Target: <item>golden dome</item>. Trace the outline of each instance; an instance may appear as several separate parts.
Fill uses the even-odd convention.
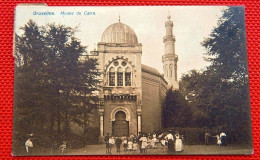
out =
[[[110,43],[122,43],[133,44],[137,44],[138,42],[137,36],[136,35],[132,28],[131,28],[127,25],[120,22],[112,24],[108,27],[107,28],[103,33],[101,42]]]

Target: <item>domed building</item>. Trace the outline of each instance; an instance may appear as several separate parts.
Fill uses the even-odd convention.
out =
[[[98,112],[99,118],[98,124],[100,129],[100,134],[101,140],[108,132],[110,135],[123,136],[138,135],[139,132],[146,132],[150,133],[154,131],[158,131],[162,129],[162,107],[165,97],[167,89],[172,86],[174,89],[178,89],[177,74],[177,58],[174,49],[175,39],[172,33],[173,22],[169,20],[165,23],[166,29],[166,35],[163,40],[165,44],[165,55],[163,56],[164,70],[164,74],[159,73],[156,69],[142,64],[141,60],[142,54],[142,44],[138,42],[137,36],[133,29],[120,21],[109,26],[105,30],[100,41],[97,45],[97,49],[94,57],[98,59],[99,65],[98,67],[101,72],[101,88],[99,92],[100,104]]]

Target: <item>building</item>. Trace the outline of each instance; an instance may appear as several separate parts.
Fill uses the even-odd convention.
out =
[[[100,77],[101,81],[101,89],[99,92],[99,98],[101,99],[98,113],[99,119],[100,137],[104,136],[108,133],[114,135],[123,136],[136,135],[140,132],[148,132],[159,131],[162,127],[162,107],[165,97],[167,89],[171,87],[174,89],[178,89],[177,73],[177,63],[178,59],[175,53],[175,38],[172,33],[173,23],[168,15],[168,20],[165,22],[166,34],[163,39],[165,47],[165,53],[162,59],[164,70],[164,74],[160,74],[156,69],[142,64],[141,60],[142,54],[142,44],[138,42],[138,39],[135,32],[127,25],[119,21],[107,27],[102,36],[101,41],[97,45],[97,51],[92,51],[99,62],[99,68],[102,74]]]

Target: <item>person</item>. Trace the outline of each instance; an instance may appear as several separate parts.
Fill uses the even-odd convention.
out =
[[[142,141],[141,143],[140,139],[142,136],[142,134],[143,133],[139,132],[137,137],[139,149],[140,151],[141,154],[142,152],[141,145]]]
[[[132,138],[129,138],[127,146],[127,151],[131,152],[133,149],[133,143]]]
[[[178,132],[175,136],[176,140],[175,141],[175,151],[178,152],[182,151],[182,147],[183,149],[182,145],[182,141]]]
[[[134,153],[137,151],[138,147],[138,141],[136,137],[136,135],[133,140],[133,149]]]
[[[33,146],[33,144],[30,138],[29,137],[25,143],[25,148],[27,155],[30,155],[32,153],[31,149],[29,151],[29,148],[32,148]]]
[[[158,137],[157,136],[156,132],[155,131],[152,136],[153,139]]]
[[[107,135],[104,140],[106,144],[106,154],[112,153],[111,152],[111,150],[109,142],[110,137],[108,132]]]
[[[209,134],[206,130],[205,137],[205,145],[208,145],[209,144],[209,140],[210,132]]]
[[[109,138],[109,142],[110,154],[111,154],[112,147],[115,145],[115,140],[113,135]]]
[[[174,152],[174,140],[173,135],[170,130],[167,135],[165,137],[168,142],[168,154],[170,154]]]
[[[60,155],[61,153],[63,155],[64,154],[66,150],[66,146],[67,142],[65,141],[63,141],[63,143],[59,148]]]
[[[184,149],[185,142],[184,139],[184,135],[181,135],[182,145],[182,152]]]
[[[160,134],[159,134],[158,138],[160,141],[163,137],[163,133],[162,133]]]
[[[221,145],[221,140],[219,135],[216,135],[217,141],[217,145],[221,146],[219,145]]]
[[[120,153],[120,147],[122,143],[122,141],[117,135],[115,142],[116,147],[117,151],[117,153]]]
[[[153,149],[157,148],[156,142],[157,144],[157,138],[155,137],[154,136],[151,140],[150,144]]]
[[[166,142],[165,138],[162,138],[161,141],[161,145],[163,153],[165,150]]]
[[[151,143],[152,139],[152,137],[149,135],[147,138],[147,147],[145,148],[149,149],[147,148],[152,148],[152,143],[151,145],[152,141]]]
[[[127,147],[128,143],[127,137],[123,137],[123,146],[125,153],[127,151]]]
[[[223,132],[222,131],[220,135],[220,139],[221,141],[223,146],[226,146],[227,145],[226,134]]]
[[[140,139],[141,143],[141,153],[145,154],[146,152],[147,142],[147,138],[144,133],[143,135]]]

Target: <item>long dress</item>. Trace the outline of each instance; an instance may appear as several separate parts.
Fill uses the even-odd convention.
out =
[[[176,138],[175,147],[175,151],[179,152],[182,151],[182,140],[178,138]]]
[[[147,138],[145,137],[141,137],[140,140],[142,142],[141,145],[141,149],[145,149],[147,146]]]
[[[221,145],[221,140],[219,135],[217,135],[217,145]]]
[[[128,144],[127,149],[131,151],[133,148],[133,143],[130,139],[130,141],[128,141]]]
[[[134,142],[133,145],[133,151],[137,151],[138,147],[138,143],[136,142]]]

